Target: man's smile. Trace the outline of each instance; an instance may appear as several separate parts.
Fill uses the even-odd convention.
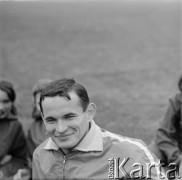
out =
[[[55,135],[56,138],[63,138],[68,137],[74,134],[72,133],[67,134]]]

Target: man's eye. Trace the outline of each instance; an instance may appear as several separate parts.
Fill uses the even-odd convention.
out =
[[[50,118],[48,119],[46,119],[47,124],[48,123],[52,123],[56,121],[56,119]]]
[[[66,117],[66,119],[71,119],[75,117],[73,116],[70,116]]]
[[[65,116],[65,120],[66,119],[70,120],[75,118],[77,116]]]

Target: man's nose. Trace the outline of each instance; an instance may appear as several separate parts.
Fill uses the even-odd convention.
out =
[[[58,120],[58,123],[56,128],[57,132],[61,133],[65,133],[65,131],[66,131],[68,127],[64,121],[62,120]]]

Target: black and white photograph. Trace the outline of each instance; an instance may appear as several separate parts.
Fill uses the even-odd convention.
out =
[[[7,180],[38,180],[73,179],[77,180],[126,179],[146,179],[157,180],[178,179],[182,178],[182,88],[181,31],[181,12],[182,4],[180,0],[0,0],[0,179]]]

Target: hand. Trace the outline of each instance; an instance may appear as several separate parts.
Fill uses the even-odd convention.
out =
[[[30,171],[27,169],[19,169],[17,173],[14,175],[13,180],[29,180],[31,176]]]
[[[0,162],[0,165],[3,165],[10,161],[12,158],[12,156],[11,155],[7,155],[4,157],[3,158]]]

